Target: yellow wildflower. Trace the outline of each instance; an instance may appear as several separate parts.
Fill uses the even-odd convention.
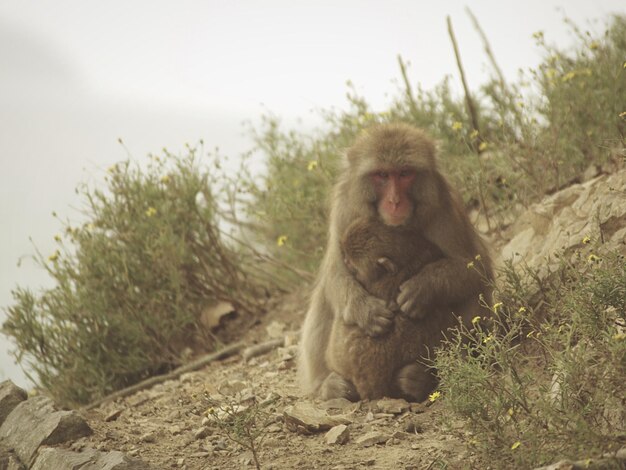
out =
[[[527,311],[526,307],[522,306],[518,309],[518,313],[522,314],[523,313],[527,312]]]
[[[612,338],[617,341],[621,341],[626,340],[626,333],[618,333],[614,335],[613,336]]]
[[[576,77],[576,73],[573,71],[571,71],[562,77],[562,81],[565,82],[569,81]]]
[[[288,238],[286,235],[282,235],[278,237],[277,241],[277,245],[280,247],[284,246]]]
[[[160,178],[160,181],[165,184],[169,183],[170,179],[169,175],[165,175]]]
[[[509,416],[513,416],[514,412],[513,408],[509,408],[507,411],[507,413]]]
[[[480,152],[481,151],[484,151],[488,146],[487,142],[484,142],[484,141],[480,143],[478,148]]]
[[[528,338],[532,337],[533,336],[535,332],[531,330],[526,336]]]
[[[48,260],[52,262],[56,262],[58,259],[60,255],[60,254],[59,250],[56,250],[53,254],[48,257]]]
[[[489,342],[493,340],[493,336],[494,335],[490,334],[483,339],[483,344],[487,344]]]
[[[600,258],[594,254],[590,254],[588,257],[588,262],[591,263],[596,262],[600,260]]]
[[[543,31],[538,31],[532,34],[532,36],[533,38],[538,40],[543,39],[544,35]]]
[[[619,117],[624,118],[626,118],[626,111],[625,111],[621,113],[620,112]]]
[[[498,309],[503,306],[503,302],[498,302],[493,305],[492,310],[495,312],[497,312]]]
[[[591,242],[591,238],[589,236],[585,236],[582,241],[583,244],[589,244]]]
[[[550,79],[554,78],[556,76],[557,72],[557,70],[553,68],[549,68],[546,72],[546,76]]]
[[[452,129],[456,131],[461,130],[463,126],[461,122],[457,121],[455,121],[452,125]]]
[[[431,393],[428,398],[430,402],[434,402],[441,397],[441,392],[437,391]]]
[[[470,269],[474,267],[474,262],[472,261],[470,262],[468,262],[466,266],[468,268],[466,269]]]
[[[57,242],[61,242],[61,236],[58,234],[57,234],[54,236],[54,240]]]
[[[308,171],[312,171],[318,167],[318,161],[312,160],[314,161],[310,161],[307,166]]]
[[[511,450],[516,450],[519,446],[520,448],[521,443],[520,441],[516,441],[511,447]]]
[[[480,322],[481,318],[480,316],[475,316],[471,321],[472,324],[475,325]]]
[[[626,60],[623,64],[623,68],[626,69]]]
[[[481,255],[479,254],[477,254],[474,259],[477,261],[480,261],[481,259]]]
[[[145,211],[146,216],[150,217],[154,216],[157,212],[157,211],[154,207],[150,207]]]
[[[599,42],[595,41],[594,41],[589,44],[590,49],[594,50],[598,49],[600,45]]]
[[[474,139],[479,136],[479,131],[475,129],[470,133],[470,139]]]

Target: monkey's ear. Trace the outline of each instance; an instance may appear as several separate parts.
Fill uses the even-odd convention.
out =
[[[390,259],[385,257],[382,257],[377,260],[377,263],[381,266],[390,274],[396,274],[397,272],[397,267]]]

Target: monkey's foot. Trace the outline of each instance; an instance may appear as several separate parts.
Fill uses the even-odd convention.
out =
[[[401,368],[398,372],[395,379],[397,386],[406,398],[419,402],[425,400],[430,392],[437,386],[437,380],[433,373],[426,367],[417,363],[412,363]]]
[[[351,382],[335,372],[331,372],[325,379],[320,388],[320,397],[324,400],[328,400],[336,398],[344,398],[354,402],[359,400],[359,396],[354,385]]]

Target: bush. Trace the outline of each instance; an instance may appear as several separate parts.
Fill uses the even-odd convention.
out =
[[[200,315],[204,309],[219,301],[228,301],[241,313],[260,312],[267,297],[266,288],[272,287],[272,278],[258,282],[260,262],[246,248],[226,241],[220,228],[220,206],[211,189],[217,185],[219,162],[209,170],[198,165],[197,150],[189,148],[187,156],[179,158],[167,153],[163,158],[153,157],[145,171],[127,161],[108,169],[106,190],[83,188],[78,191],[86,202],[86,223],[75,227],[66,224],[64,237],[56,236],[60,248],[48,258],[38,253],[37,260],[55,280],[55,287],[38,294],[18,287],[13,293],[15,304],[7,309],[8,318],[2,330],[16,341],[18,359],[25,362],[36,375],[35,381],[63,403],[84,403],[180,364],[182,350],[198,336],[208,350],[216,346],[216,341],[200,325]]]
[[[531,468],[571,456],[596,457],[620,448],[626,435],[626,422],[624,386],[626,382],[626,264],[623,257],[609,252],[601,259],[596,255],[578,253],[573,262],[563,260],[561,268],[542,283],[543,293],[538,293],[538,285],[531,303],[520,301],[520,281],[531,293],[533,281],[508,267],[492,322],[481,319],[475,321],[472,328],[459,327],[439,351],[435,360],[441,381],[440,388],[446,409],[468,420],[473,436],[468,439],[482,457],[498,468]],[[541,304],[543,313],[536,309]]]

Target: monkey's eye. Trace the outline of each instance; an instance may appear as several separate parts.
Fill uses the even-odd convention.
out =
[[[374,173],[374,177],[378,179],[386,179],[389,177],[389,173],[385,171],[378,171]]]
[[[402,178],[406,178],[411,177],[414,175],[414,171],[410,169],[404,169],[399,172],[399,176]]]

